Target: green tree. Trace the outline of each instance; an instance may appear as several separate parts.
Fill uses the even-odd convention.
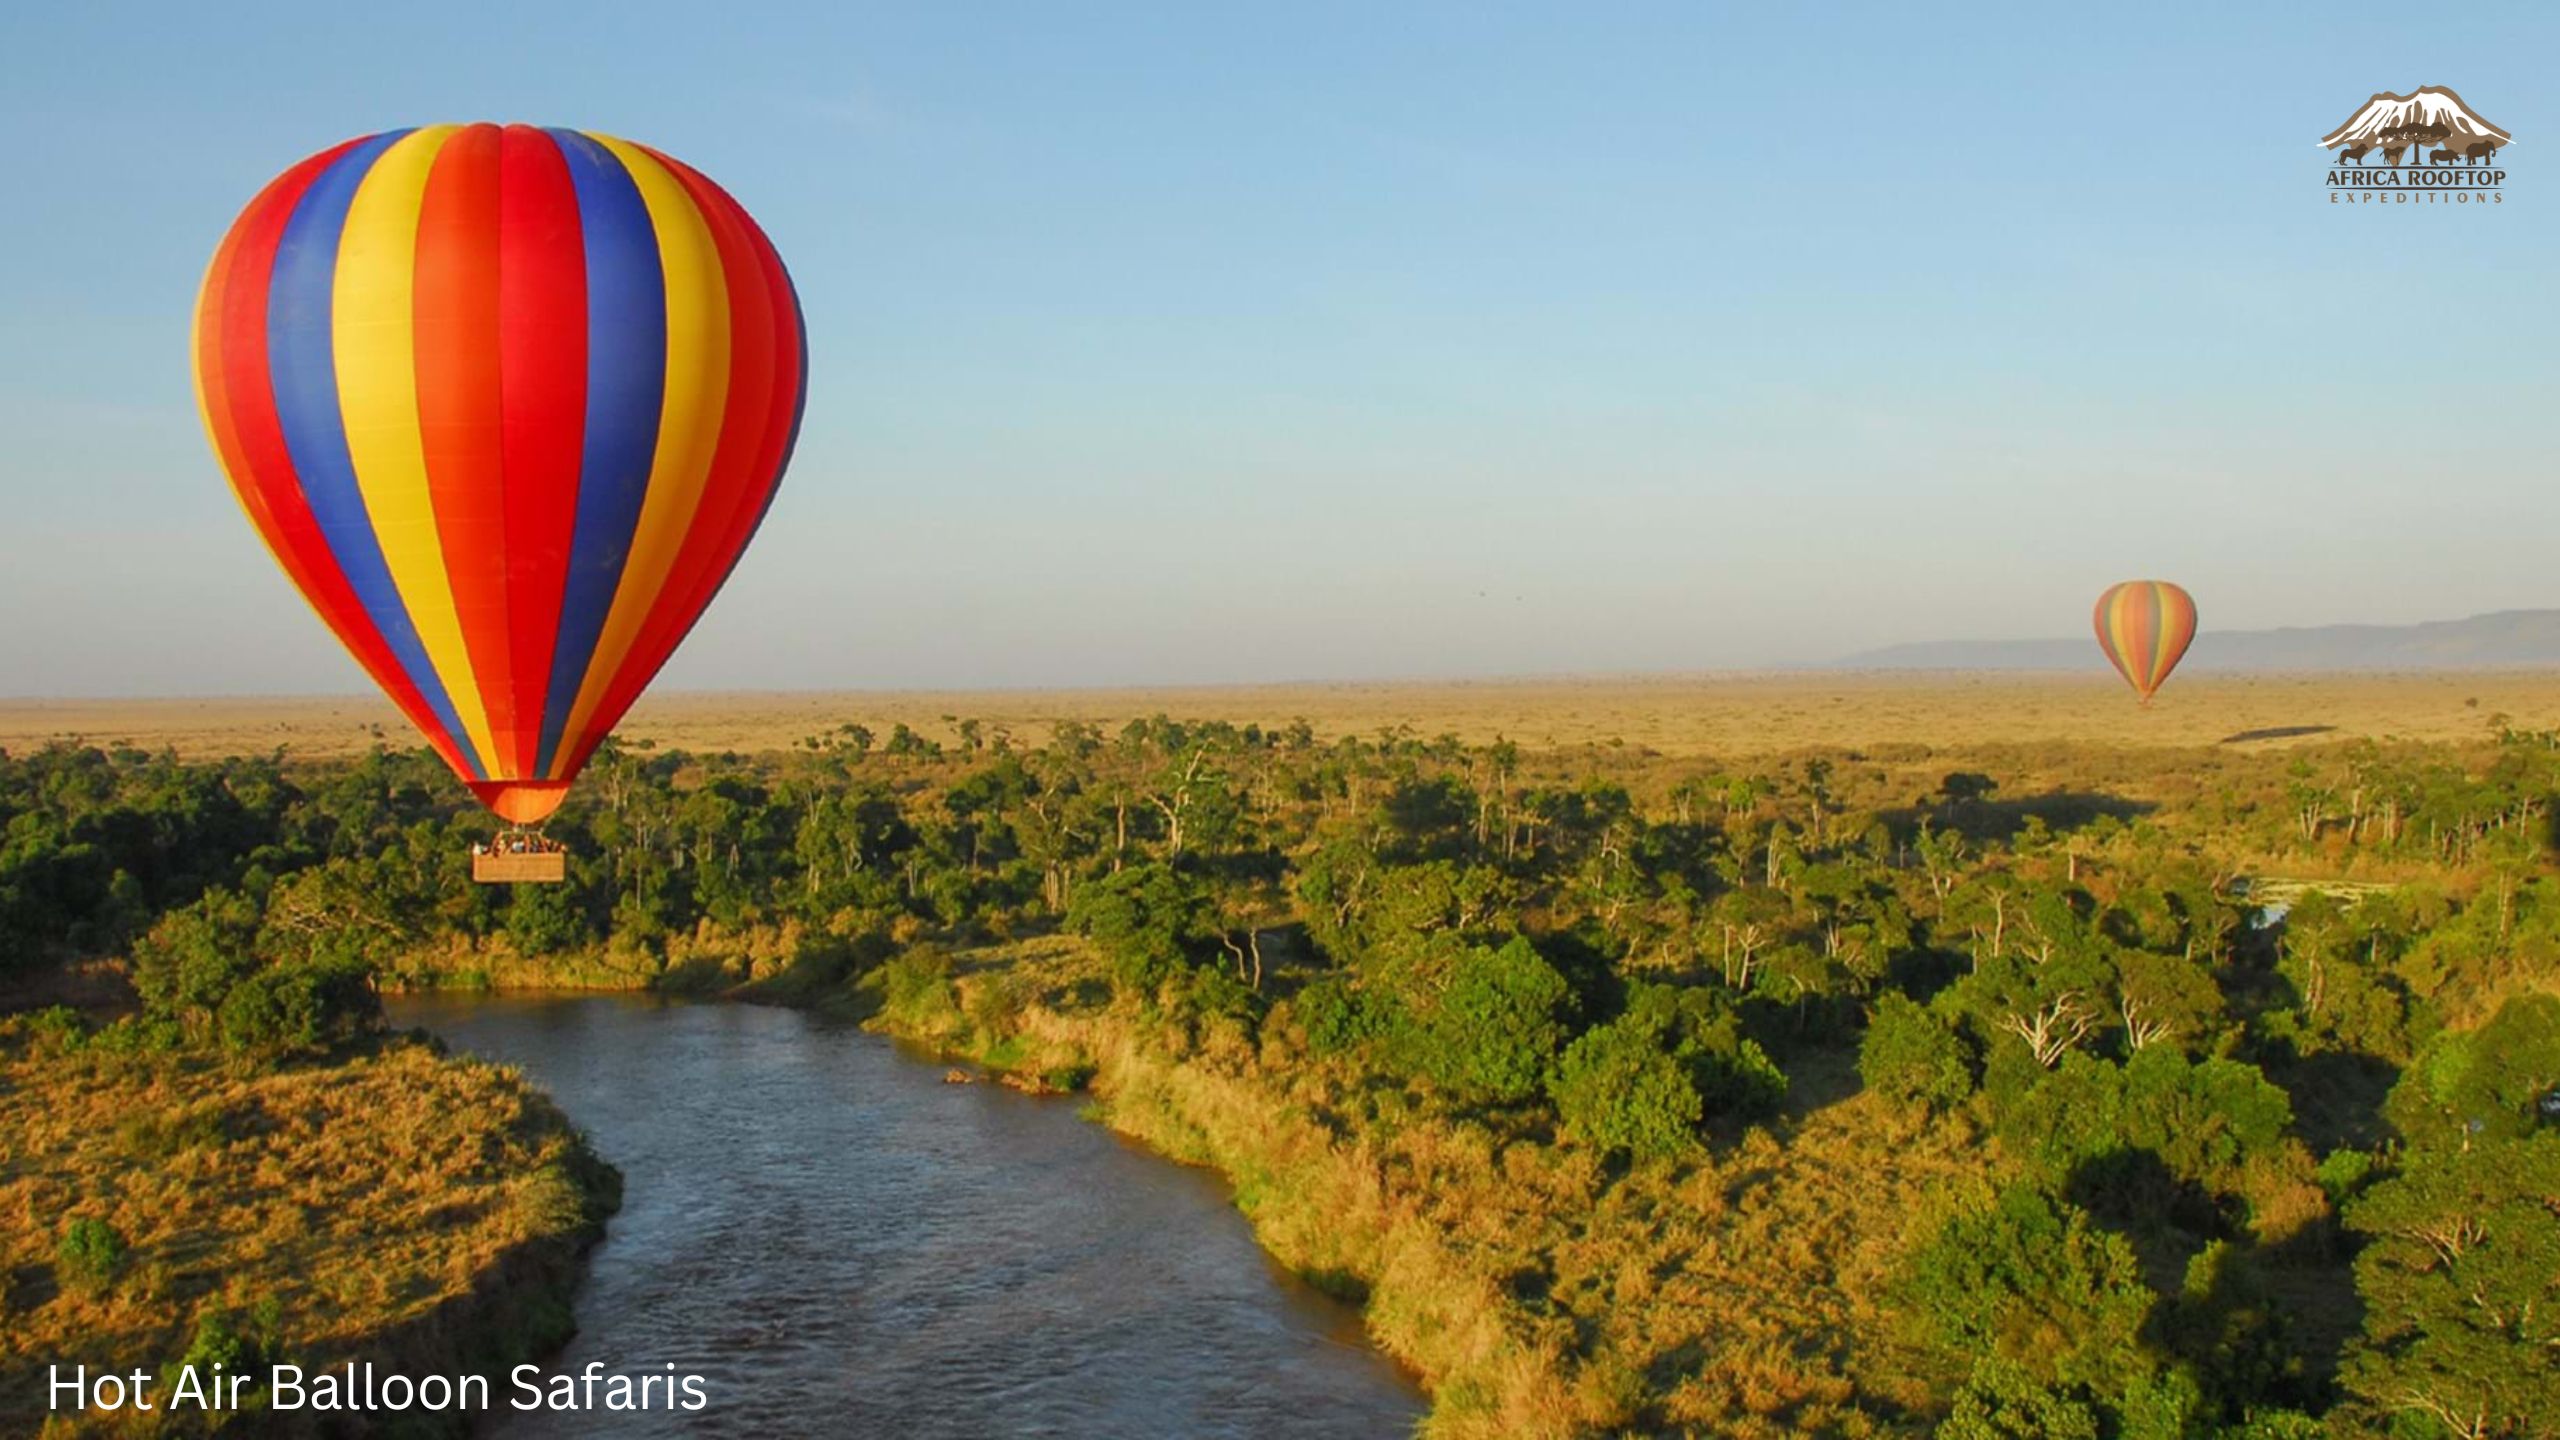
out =
[[[506,931],[521,956],[559,955],[592,939],[585,914],[571,886],[533,884],[515,886],[507,907]]]
[[[1069,911],[1069,923],[1092,937],[1111,960],[1115,982],[1124,993],[1152,994],[1162,982],[1185,968],[1216,931],[1208,900],[1196,883],[1167,863],[1138,864],[1080,888]]]
[[[1459,957],[1447,987],[1421,1019],[1421,1068],[1435,1080],[1469,1098],[1510,1104],[1536,1095],[1563,1040],[1571,993],[1565,978],[1522,936],[1498,948],[1471,947]]]
[[[2140,1051],[2159,1043],[2190,1051],[2203,1050],[2223,1022],[2224,997],[2207,968],[2180,956],[2131,949],[2117,955],[2115,982],[2116,1009],[2128,1049]]]
[[[2512,1138],[2534,1133],[2560,1121],[2560,997],[2535,993],[2506,1001],[2488,1023],[2472,1031],[2447,1033],[2430,1042],[2392,1093],[2386,1112],[2405,1137],[2418,1146],[2458,1146],[2475,1137]]]
[[[326,1051],[381,1028],[381,1009],[370,971],[359,963],[343,961],[304,961],[262,969],[237,983],[224,998],[216,1017],[217,1036],[228,1050],[273,1054],[295,1051]]]
[[[261,922],[260,906],[245,896],[224,890],[209,893],[192,905],[165,915],[133,948],[131,975],[136,990],[148,1009],[196,1028],[206,1024],[235,985],[259,968],[253,949]]]
[[[2367,1324],[2341,1371],[2344,1385],[2374,1411],[2418,1418],[2464,1440],[2552,1435],[2560,1416],[2560,1204],[2560,1132],[2521,1137],[2484,1137],[2463,1148],[2413,1155],[2409,1170],[2371,1186],[2346,1212],[2347,1224],[2369,1240],[2354,1266]]]
[[[2100,1409],[2085,1386],[2056,1384],[2036,1377],[2024,1366],[1992,1358],[1981,1363],[1956,1394],[1947,1419],[1936,1432],[1938,1440],[2098,1440],[2107,1433]]]
[[[1687,1068],[1664,1047],[1662,1027],[1639,1015],[1626,1015],[1585,1032],[1565,1049],[1549,1087],[1562,1124],[1575,1138],[1605,1152],[1626,1152],[1640,1159],[1669,1158],[1691,1147],[1706,1107]]]
[[[1915,1104],[1939,1111],[1952,1110],[1972,1094],[1974,1083],[1971,1054],[1965,1040],[1922,1006],[1899,991],[1886,990],[1874,1002],[1857,1061],[1864,1085],[1903,1104]]]
[[[2138,1340],[2154,1297],[2140,1279],[2135,1255],[2122,1237],[2098,1229],[2084,1212],[2028,1184],[2004,1188],[1990,1202],[1956,1214],[1908,1258],[1898,1290],[1923,1339],[1969,1366],[1996,1359],[2040,1385],[2086,1385],[2111,1394],[2152,1368]]]

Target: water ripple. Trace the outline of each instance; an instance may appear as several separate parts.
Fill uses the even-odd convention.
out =
[[[747,1006],[666,1004],[626,997],[414,997],[393,1005],[394,1023],[432,1028],[455,1046],[519,1065],[555,1097],[626,1175],[625,1202],[578,1298],[579,1336],[548,1368],[702,1374],[713,1402],[703,1413],[519,1413],[500,1408],[487,1432],[513,1440],[576,1435],[1245,1437],[1393,1436],[1410,1432],[1422,1402],[1406,1378],[1358,1340],[1356,1317],[1270,1265],[1212,1177],[1144,1155],[1075,1116],[1073,1103],[941,1083],[939,1069],[898,1055],[885,1040],[789,1011]]]

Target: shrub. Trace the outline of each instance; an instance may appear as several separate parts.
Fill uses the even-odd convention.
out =
[[[1709,1114],[1746,1117],[1771,1115],[1783,1104],[1788,1088],[1787,1076],[1755,1041],[1740,1037],[1729,1052],[1702,1048],[1689,1052],[1693,1079]]]
[[[2043,1383],[2015,1364],[1995,1360],[1983,1362],[1956,1395],[1948,1417],[1936,1433],[1940,1440],[2098,1440],[2103,1432],[2100,1413],[2083,1387]]]
[[[2320,1420],[2295,1410],[2262,1410],[2250,1412],[2239,1424],[2227,1426],[2216,1433],[2216,1440],[2328,1440],[2333,1432]]]
[[[1566,1032],[1562,1017],[1571,995],[1565,978],[1524,938],[1517,936],[1498,950],[1475,946],[1460,958],[1448,986],[1420,1026],[1420,1068],[1438,1082],[1468,1097],[1509,1104],[1537,1095]]]
[[[1965,1041],[1929,1011],[1899,991],[1886,990],[1873,1006],[1857,1062],[1865,1086],[1900,1103],[1946,1112],[1963,1103],[1975,1088],[1970,1053]]]
[[[104,1220],[85,1217],[73,1220],[66,1228],[56,1253],[56,1269],[63,1288],[94,1296],[109,1289],[125,1267],[130,1246],[122,1234]]]
[[[2138,1337],[2155,1298],[2140,1279],[2135,1255],[2122,1237],[2097,1229],[2084,1212],[2027,1184],[2007,1187],[1988,1204],[1956,1215],[1909,1257],[1900,1282],[1901,1297],[1925,1337],[1952,1359],[1973,1363],[1989,1356],[2006,1362],[2039,1383],[2121,1385],[2148,1369]]]
[[[1179,997],[1183,1011],[1194,1019],[1231,1021],[1250,1034],[1261,1013],[1263,997],[1233,974],[1221,967],[1208,966],[1194,971]]]
[[[1341,975],[1326,975],[1300,989],[1292,1004],[1292,1011],[1305,1033],[1310,1049],[1320,1055],[1338,1055],[1351,1051],[1375,1036],[1377,1028],[1363,996]]]
[[[24,1032],[43,1048],[60,1052],[77,1051],[86,1041],[89,1033],[86,1021],[78,1011],[68,1006],[56,1005],[33,1013],[24,1019]]]
[[[952,962],[949,954],[934,946],[920,946],[885,961],[879,970],[885,1007],[892,1015],[928,1026],[957,1017],[959,1007],[951,980]]]
[[[1561,1122],[1576,1139],[1609,1153],[1626,1152],[1642,1160],[1673,1156],[1692,1145],[1706,1106],[1687,1068],[1664,1047],[1661,1028],[1635,1016],[1626,1016],[1588,1031],[1566,1048],[1549,1087]]]
[[[1756,1042],[1743,1035],[1740,1019],[1720,992],[1705,987],[1639,983],[1631,987],[1625,1014],[1632,1022],[1652,1028],[1663,1047],[1685,1068],[1708,1116],[1756,1117],[1771,1113],[1783,1102],[1788,1087],[1785,1075]]]
[[[1082,1091],[1090,1085],[1099,1069],[1092,1061],[1080,1058],[1042,1070],[1038,1078],[1041,1085],[1047,1091],[1064,1094]]]
[[[267,1369],[275,1357],[281,1307],[271,1298],[261,1301],[245,1319],[225,1310],[209,1308],[199,1315],[188,1349],[163,1382],[173,1388],[177,1373],[192,1366],[201,1381],[212,1375],[217,1365],[225,1375],[248,1375],[252,1389],[263,1389]]]
[[[2314,1178],[2328,1197],[2333,1208],[2342,1208],[2357,1195],[2372,1176],[2375,1168],[2374,1158],[2369,1152],[2355,1149],[2339,1149],[2322,1158],[2315,1171]]]
[[[255,973],[235,984],[223,1000],[217,1014],[217,1032],[224,1047],[237,1051],[263,1053],[324,1050],[381,1028],[381,1008],[368,970],[356,962],[314,961],[275,967]]]
[[[974,976],[965,1002],[966,1015],[985,1043],[1008,1036],[1016,1027],[1034,996],[1030,985],[1018,975],[1006,971]]]

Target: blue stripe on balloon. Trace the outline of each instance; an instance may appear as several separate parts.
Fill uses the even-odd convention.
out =
[[[338,252],[346,218],[357,188],[383,151],[412,132],[405,129],[379,134],[351,148],[313,181],[284,227],[269,281],[267,347],[275,407],[286,446],[319,530],[355,595],[461,756],[473,767],[473,779],[488,775],[422,645],[383,557],[349,454],[335,371],[333,298]]]
[[[548,776],[621,578],[648,488],[664,398],[666,355],[666,309],[663,270],[656,233],[636,185],[617,157],[601,145],[574,130],[548,130],[568,164],[579,207],[586,262],[588,357],[584,443],[571,553],[542,725],[537,775]]]

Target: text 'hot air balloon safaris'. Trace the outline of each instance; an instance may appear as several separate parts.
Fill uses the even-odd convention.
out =
[[[349,141],[293,165],[251,200],[216,250],[197,306],[193,347],[199,400],[212,443],[246,512],[285,572],[347,649],[487,807],[516,827],[539,824],[721,588],[769,507],[795,442],[806,392],[806,340],[795,291],[776,251],[746,211],[704,175],[648,146],[572,130],[475,123],[396,130]],[[559,878],[558,847],[514,831],[486,857],[537,857],[532,863],[475,866],[483,878]]]
[[[2120,583],[2107,589],[2097,602],[2093,619],[2098,641],[2108,659],[2134,689],[2145,708],[2185,654],[2195,635],[2198,614],[2191,596],[2182,587],[2166,581],[2146,580]]]

